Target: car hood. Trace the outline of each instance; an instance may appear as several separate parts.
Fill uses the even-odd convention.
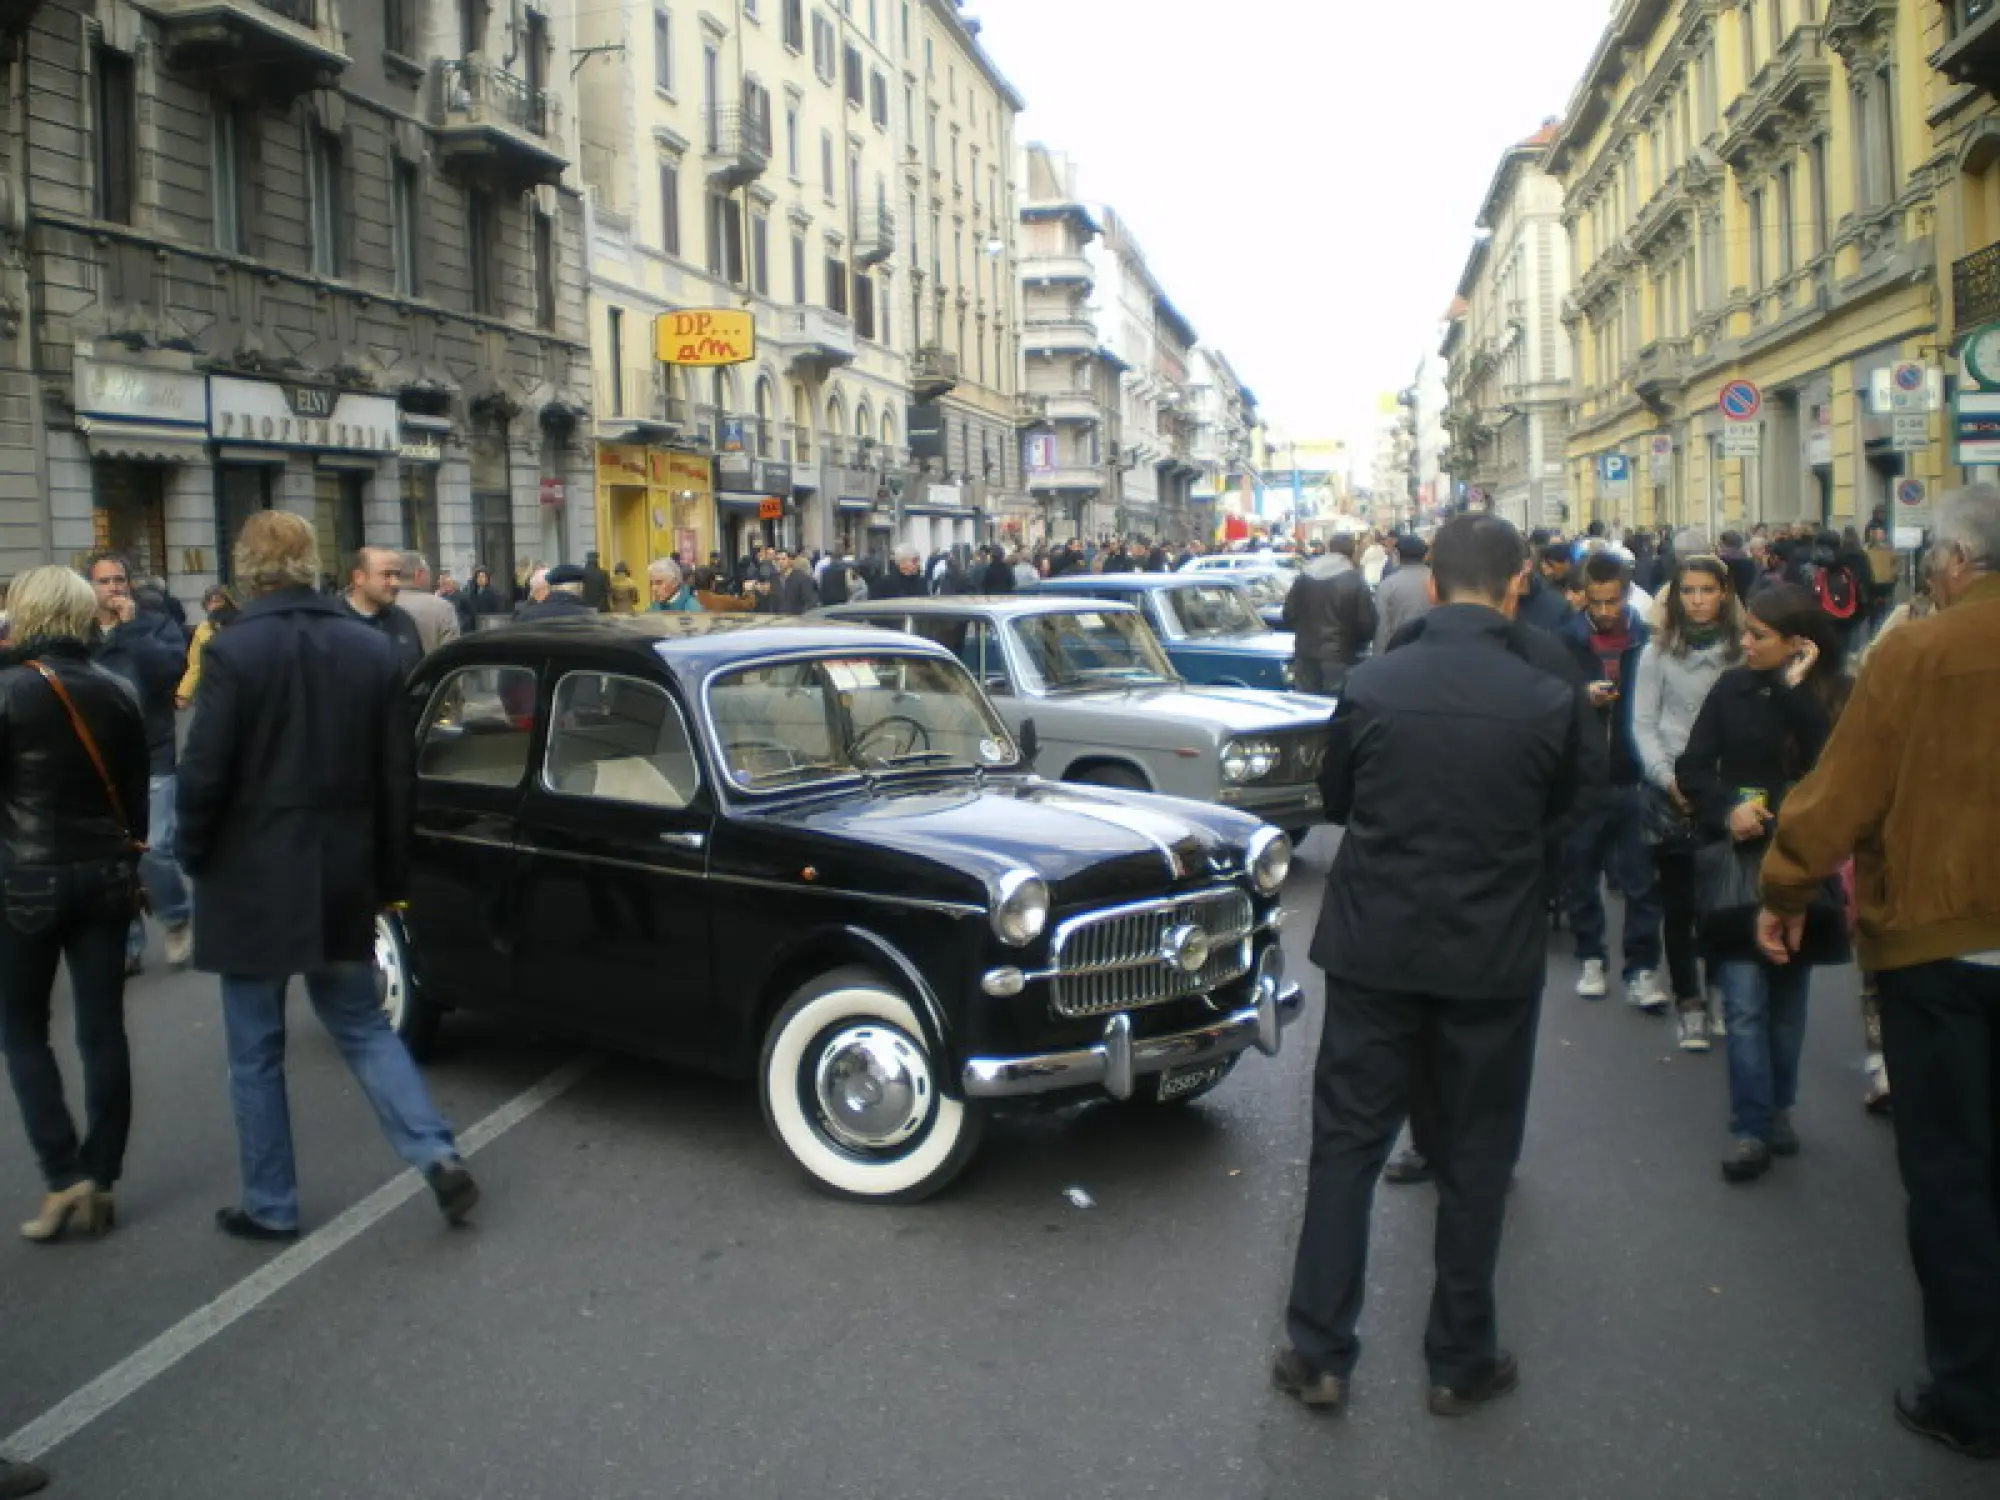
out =
[[[815,835],[902,863],[911,860],[944,864],[990,885],[1010,869],[1028,868],[1049,883],[1057,910],[1153,896],[1241,871],[1244,849],[1258,822],[1244,814],[1155,796],[1009,776],[987,778],[983,785],[930,778],[884,789],[878,796],[809,804],[761,815],[787,824],[810,839]]]
[[[1074,705],[1107,710],[1141,712],[1154,717],[1212,724],[1231,734],[1325,727],[1333,708],[1327,699],[1299,694],[1244,688],[1181,685],[1169,687],[1143,687],[1052,695],[1045,700],[1054,705]]]

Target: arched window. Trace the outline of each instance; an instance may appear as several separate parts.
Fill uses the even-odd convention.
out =
[[[755,412],[757,420],[757,450],[760,456],[768,458],[772,450],[772,433],[774,396],[772,384],[768,377],[760,377],[755,388]]]
[[[864,399],[858,403],[855,415],[854,432],[857,439],[868,440],[873,439],[873,419],[871,409],[867,401]]]
[[[885,407],[881,415],[880,426],[881,442],[885,448],[893,448],[896,441],[896,425],[892,409]]]
[[[844,406],[838,394],[834,392],[827,400],[825,430],[831,440],[837,440],[846,430],[846,420]]]

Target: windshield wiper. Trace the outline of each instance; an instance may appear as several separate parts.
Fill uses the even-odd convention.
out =
[[[857,767],[838,763],[806,763],[787,767],[773,771],[746,773],[738,773],[738,785],[752,787],[810,773],[832,773],[842,775],[857,774]]]
[[[907,765],[938,761],[955,762],[955,756],[950,752],[938,750],[914,750],[905,753],[880,759],[872,769],[885,770]]]

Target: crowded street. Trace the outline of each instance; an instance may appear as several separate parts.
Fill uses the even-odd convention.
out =
[[[0,1241],[0,1320],[9,1353],[0,1449],[49,1448],[67,1494],[123,1500],[356,1495],[534,1497],[1052,1496],[1383,1496],[1852,1497],[1856,1500],[1968,1500],[1988,1494],[1985,1470],[1896,1433],[1881,1391],[1920,1358],[1889,1126],[1864,1114],[1853,972],[1821,976],[1798,1111],[1805,1151],[1750,1195],[1717,1180],[1725,1059],[1677,1053],[1668,1022],[1577,999],[1565,933],[1555,938],[1528,1135],[1501,1268],[1502,1333],[1524,1364],[1522,1391],[1489,1420],[1444,1429],[1424,1413],[1416,1334],[1429,1281],[1430,1187],[1381,1187],[1365,1334],[1372,1350],[1347,1413],[1323,1418],[1272,1399],[1263,1371],[1278,1323],[1306,1156],[1311,1034],[1182,1114],[1104,1104],[998,1129],[976,1167],[946,1195],[907,1209],[838,1204],[809,1189],[773,1148],[748,1089],[647,1063],[592,1058],[503,1024],[461,1021],[428,1079],[465,1134],[489,1201],[473,1227],[448,1232],[374,1137],[362,1102],[323,1035],[306,1028],[293,1041],[293,1100],[307,1208],[320,1233],[281,1253],[218,1241],[208,1217],[236,1189],[219,1017],[205,976],[146,976],[127,992],[138,1078],[137,1135],[119,1234],[60,1256]],[[1292,874],[1287,945],[1301,967],[1337,832],[1319,832]],[[0,1135],[0,1196],[25,1203],[37,1186],[19,1137]]]

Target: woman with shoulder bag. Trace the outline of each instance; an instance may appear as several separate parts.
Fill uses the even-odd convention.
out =
[[[1698,839],[1689,801],[1675,776],[1676,760],[1686,748],[1697,717],[1716,682],[1742,659],[1743,618],[1726,563],[1714,556],[1694,555],[1677,561],[1662,593],[1662,624],[1643,649],[1636,673],[1633,734],[1645,779],[1646,833],[1659,874],[1665,955],[1678,1009],[1678,1044],[1683,1051],[1704,1052],[1724,1033],[1718,1006],[1712,1013],[1701,981],[1694,902],[1694,852]]]
[[[11,1083],[47,1188],[39,1215],[20,1227],[31,1241],[56,1241],[67,1232],[102,1233],[112,1227],[112,1188],[121,1174],[131,1115],[130,1065],[123,1010],[125,934],[136,909],[136,869],[142,845],[132,831],[147,827],[149,762],[144,721],[128,687],[91,660],[88,641],[97,609],[91,585],[67,568],[49,566],[23,573],[11,592],[13,645],[0,672],[0,1035]],[[86,1131],[78,1141],[49,1039],[52,990],[58,964],[67,959],[84,1088]]]
[[[1806,588],[1781,583],[1752,597],[1742,641],[1743,664],[1724,673],[1709,694],[1675,770],[1705,841],[1695,853],[1695,894],[1704,956],[1722,993],[1727,1025],[1733,1152],[1722,1162],[1723,1177],[1733,1183],[1752,1181],[1768,1172],[1773,1156],[1796,1155],[1800,1144],[1790,1118],[1796,1097],[1812,967],[1849,961],[1845,911],[1835,890],[1813,907],[1798,957],[1781,969],[1763,960],[1754,939],[1759,867],[1789,790],[1810,771],[1822,751],[1849,689],[1832,623]]]

